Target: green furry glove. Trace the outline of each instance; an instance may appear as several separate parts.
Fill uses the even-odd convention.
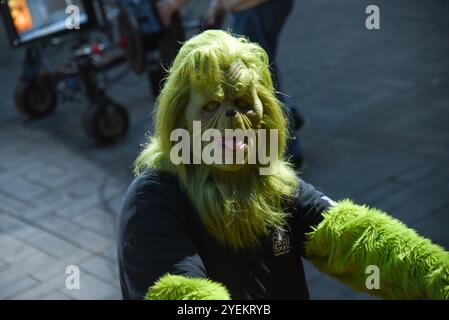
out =
[[[149,290],[145,297],[145,300],[230,300],[230,296],[227,290],[223,285],[205,278],[192,278],[176,275],[167,274],[161,277]]]
[[[379,210],[357,205],[349,200],[345,200],[338,203],[324,214],[324,220],[311,232],[307,234],[306,255],[317,268],[337,278],[357,290],[374,294],[389,299],[449,299],[449,253],[439,246],[420,236],[413,230]],[[369,275],[365,272],[370,265],[377,266],[379,271],[380,288],[368,290],[364,283]]]

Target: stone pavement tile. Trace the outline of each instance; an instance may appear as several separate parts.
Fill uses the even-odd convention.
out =
[[[422,125],[426,123],[436,124],[435,112],[431,112],[426,108],[409,108],[407,112],[403,113],[400,118],[395,119],[389,123],[385,123],[382,129],[385,132],[391,133],[393,135],[401,134],[405,131],[408,137],[413,137],[418,134],[418,138],[423,138],[422,132],[422,128],[426,127]],[[432,138],[435,138],[436,134],[435,130],[433,129],[426,128],[426,131],[432,130]],[[415,129],[411,132],[407,132],[411,126]],[[430,101],[427,103],[431,103]]]
[[[124,199],[126,193],[127,187],[128,189],[129,184],[124,184],[124,186],[126,186],[123,191],[119,192],[113,197],[109,199],[109,206],[114,213],[116,214],[115,218],[117,219],[123,205]]]
[[[432,190],[426,189],[422,189],[417,195],[411,198],[404,198],[403,202],[395,209],[392,210],[394,216],[408,223],[409,224],[422,221],[427,219],[435,210],[439,209],[443,206],[445,206],[446,212],[449,207],[448,203],[449,201],[449,194],[439,193]],[[436,186],[436,190],[441,187]],[[415,201],[409,199],[417,199]],[[437,230],[438,228],[436,225],[435,227]]]
[[[114,193],[106,191],[100,190],[100,191],[86,196],[86,197],[75,200],[70,206],[59,209],[56,213],[61,216],[74,219],[83,214],[95,209],[99,209],[104,211],[108,213],[112,221],[116,220],[118,216],[123,200],[125,194],[124,187],[116,189]]]
[[[9,266],[8,262],[0,258],[0,272],[1,272],[6,269],[9,268],[10,264]]]
[[[41,230],[30,224],[19,219],[15,217],[11,214],[4,211],[0,207],[0,231],[13,236],[20,239],[25,239],[41,231]]]
[[[115,287],[119,286],[118,264],[104,258],[100,256],[92,256],[80,264],[80,270],[84,272],[84,270],[100,279],[101,280]]]
[[[308,283],[311,281],[317,280],[317,279],[321,278],[323,273],[313,266],[313,264],[308,260],[303,258],[302,260],[304,268],[307,284]]]
[[[100,199],[110,199],[111,197],[115,197],[119,194],[123,194],[124,189],[122,181],[117,181],[116,178],[109,174],[107,175],[99,173],[100,174],[91,175],[81,179],[72,184],[64,189],[65,192],[71,196],[76,199],[84,199],[90,197],[97,197]]]
[[[111,216],[111,213],[105,211],[99,208],[92,208],[92,209],[74,218],[75,222],[87,229],[97,233],[107,238],[116,239],[116,231],[115,216]]]
[[[93,208],[101,206],[101,199],[97,194],[92,196],[88,197],[81,200],[77,199],[70,202],[60,208],[56,210],[55,214],[59,215],[63,217],[73,219],[80,215],[84,214]]]
[[[52,264],[45,268],[41,268],[37,270],[33,274],[33,278],[34,278],[42,282],[46,282],[50,280],[55,277],[65,274],[66,268],[70,265],[74,265],[78,266],[86,259],[92,255],[92,254],[86,251],[83,251],[79,254],[70,256],[62,259],[58,259]]]
[[[70,242],[47,232],[42,232],[38,234],[31,237],[27,240],[28,244],[48,254],[53,257],[58,259],[65,258],[72,256],[77,256],[85,251],[77,246]]]
[[[57,204],[55,203],[48,206],[40,206],[34,207],[26,211],[25,211],[19,215],[16,216],[21,217],[23,217],[23,219],[29,221],[33,219],[40,219],[54,212],[53,206],[57,206]],[[50,193],[49,193],[47,194],[52,194]]]
[[[35,183],[32,183],[24,179],[19,177],[15,177],[14,179],[11,179],[7,182],[0,184],[0,190],[11,197],[20,201],[31,202],[38,197],[47,193],[49,189]]]
[[[354,198],[362,203],[378,207],[381,209],[383,200],[387,198],[393,194],[400,193],[404,186],[398,182],[392,181],[387,182],[389,183],[382,182],[368,190],[366,190],[356,194]]]
[[[4,259],[0,259],[0,271],[6,267],[12,266],[19,271],[31,275],[38,270],[45,268],[55,263],[56,260],[44,252],[34,248],[33,246],[29,246],[25,239],[18,239],[16,236],[21,233],[14,232],[10,233],[0,233],[0,239],[2,242],[2,248],[0,249],[0,253]]]
[[[58,291],[53,291],[47,295],[42,296],[40,299],[45,300],[71,300],[72,298]]]
[[[363,295],[356,292],[347,286],[343,284],[337,280],[323,273],[320,277],[310,281],[308,283],[310,298],[314,300],[326,299],[365,299],[371,296],[367,295]]]
[[[23,152],[40,152],[42,149],[45,153],[45,148],[49,146],[46,144],[42,146],[43,147],[33,151],[29,146],[32,146],[36,144],[36,142],[40,142],[45,141],[51,143],[52,141],[46,132],[37,130],[31,130],[28,125],[34,122],[33,121],[23,120],[25,121],[20,121],[20,123],[16,123],[17,127],[15,128],[13,132],[9,132],[9,137],[8,141],[14,141],[16,140],[22,144],[15,150]],[[6,136],[8,136],[8,131],[12,126],[5,126]],[[26,145],[23,149],[21,145]],[[18,126],[17,124],[22,124]]]
[[[53,214],[61,210],[75,206],[79,205],[79,201],[67,195],[63,190],[63,187],[57,191],[52,191],[45,194],[41,196],[33,201],[33,208],[22,213],[21,216],[28,219],[36,219],[36,217],[42,218],[50,214]]]
[[[449,148],[449,144],[446,140],[444,147],[437,146],[429,144],[420,145],[416,146],[416,152],[424,155],[430,158],[430,157],[441,161],[447,161],[447,151]]]
[[[449,214],[448,216],[449,201],[440,208],[428,215],[423,219],[410,225],[420,234],[427,237],[431,237],[432,241],[442,246],[447,250],[449,250],[449,240],[448,236],[449,224]]]
[[[104,251],[100,253],[100,256],[112,262],[113,263],[117,264],[117,241],[114,241],[114,243],[108,246]]]
[[[83,151],[76,151],[69,150],[67,144],[60,144],[66,148],[60,151],[53,156],[45,160],[49,165],[53,165],[67,171],[71,171],[78,174],[78,178],[83,178],[86,176],[93,175],[95,176],[107,173],[102,166],[96,163],[84,155]]]
[[[38,256],[43,253],[43,252],[23,241],[14,238],[4,233],[0,233],[0,257],[5,261],[12,265],[14,265],[25,259],[35,256]]]
[[[306,277],[309,289],[310,297],[312,300],[319,299],[347,299],[351,300],[354,299],[373,300],[378,298],[371,295],[367,293],[363,293],[357,292],[352,289],[346,285],[332,277],[326,274],[316,270],[310,263],[305,264]],[[310,277],[314,272],[318,274],[316,276]]]
[[[22,165],[18,165],[15,169],[11,168],[5,167],[4,171],[0,173],[0,181],[6,183],[14,179],[19,176],[20,177],[30,172],[33,172],[37,170],[43,165],[45,165],[45,162],[37,159],[25,159],[27,160],[22,163]],[[17,162],[14,163],[17,165]]]
[[[345,182],[341,184],[347,191],[356,196],[362,193],[369,192],[374,188],[381,189],[390,183],[394,183],[397,175],[405,171],[416,163],[416,159],[411,159],[411,162],[407,163],[408,162],[400,160],[398,161],[390,161],[392,160],[379,157],[377,158],[378,162],[375,166],[365,168],[365,170],[361,171],[358,176],[351,176],[350,179],[343,179]]]
[[[436,176],[432,174],[429,179],[424,178],[414,183],[406,184],[394,182],[387,183],[386,185],[381,185],[370,193],[366,194],[359,198],[365,202],[385,211],[409,225],[414,225],[420,221],[424,221],[436,210],[444,206],[447,212],[449,197],[449,192],[444,187],[449,175]],[[438,230],[438,225],[435,225],[435,230]],[[433,237],[429,233],[428,236]]]
[[[111,239],[108,239],[89,230],[87,230],[81,225],[77,224],[72,221],[62,218],[56,215],[50,215],[40,219],[36,222],[39,226],[66,241],[76,246],[92,252],[100,252],[111,244]]]
[[[325,186],[328,188],[322,190],[326,193],[336,192],[337,195],[343,184],[345,186],[344,190],[347,194],[339,194],[339,196],[348,196],[347,191],[351,187],[350,182],[361,178],[361,176],[366,175],[379,165],[379,160],[373,154],[373,152],[350,152],[348,147],[337,146],[336,144],[328,144],[325,152],[313,153],[307,153],[306,161],[310,165],[304,175],[306,180],[318,187]],[[340,177],[337,179],[334,177]]]
[[[0,290],[0,299],[12,299],[19,294],[23,292],[32,288],[34,288],[38,285],[37,281],[27,276],[26,277],[19,279],[15,281],[9,285],[4,287]]]
[[[87,176],[82,178],[68,186],[64,189],[66,193],[76,199],[80,199],[85,198],[93,194],[97,194],[99,192],[100,188],[105,187],[104,181],[108,178],[102,172],[91,176]]]
[[[50,165],[47,161],[42,164],[40,164],[38,169],[37,169],[22,175],[25,179],[33,183],[37,183],[51,190],[56,190],[60,187],[68,185],[72,182],[78,180],[80,175],[79,171],[72,170],[68,170],[54,165]]]
[[[356,198],[362,197],[367,198],[367,194],[376,194],[373,196],[378,198],[388,195],[388,191],[392,189],[396,190],[398,186],[404,186],[406,182],[415,179],[420,176],[425,175],[420,168],[425,163],[423,160],[412,157],[399,155],[395,156],[392,162],[392,158],[379,157],[378,165],[368,170],[366,170],[357,177],[347,182],[345,189],[349,191]],[[411,172],[416,172],[413,175],[409,174]],[[372,195],[371,200],[374,199]]]
[[[114,278],[112,267],[108,272],[107,260],[99,261],[98,259],[92,260],[94,256],[90,255],[90,261],[89,259],[84,262],[72,260],[60,261],[51,267],[51,271],[47,270],[45,275],[40,272],[33,274],[33,278],[40,282],[39,285],[24,292],[18,294],[14,294],[13,299],[48,299],[55,291],[67,297],[73,299],[99,299],[108,298],[113,295],[117,296],[119,292],[118,282],[118,278]],[[76,265],[80,267],[80,290],[70,290],[65,287],[65,282],[67,278],[65,271],[68,265]],[[7,284],[9,289],[10,280]],[[0,293],[2,287],[0,282]],[[98,280],[103,278],[104,281]],[[96,276],[100,275],[102,278]]]
[[[21,271],[34,278],[37,273],[46,268],[48,268],[58,262],[58,260],[52,257],[47,254],[41,252],[31,255],[31,254],[24,257],[20,260],[14,263],[13,267]]]
[[[72,238],[83,231],[83,227],[69,220],[60,217],[54,214],[50,214],[46,216],[35,221],[34,223],[41,228],[55,235],[66,240],[67,241],[72,242]]]
[[[0,299],[14,299],[18,296],[29,290],[34,290],[39,287],[41,283],[33,277],[32,272],[27,272],[26,268],[23,267],[23,263],[20,262],[15,264],[4,270],[0,270]],[[41,264],[37,263],[34,263],[34,268],[39,268]]]
[[[442,203],[447,201],[448,197],[446,188],[449,177],[449,171],[444,167],[437,168],[431,173],[417,183],[414,183],[404,187],[396,193],[389,196],[382,201],[382,205],[385,210],[393,212],[396,217],[410,221],[416,221],[432,212],[434,210],[440,207]]]
[[[103,252],[107,247],[111,245],[112,241],[101,236],[95,233],[88,230],[81,229],[80,233],[68,234],[66,238],[71,239],[72,243],[74,243],[81,247],[90,252],[99,253]]]
[[[118,290],[116,291],[109,296],[104,299],[106,300],[123,300],[123,297],[121,291],[122,290]]]
[[[395,180],[401,183],[406,183],[410,184],[413,183],[418,182],[423,179],[434,171],[436,167],[441,166],[439,162],[423,157],[423,158],[416,166],[412,167],[396,176]]]
[[[5,211],[14,214],[19,215],[24,212],[26,212],[32,209],[33,209],[33,205],[24,202],[13,198],[6,194],[0,191],[0,208]]]
[[[38,300],[55,292],[60,292],[63,290],[67,290],[65,288],[66,274],[62,274],[52,278],[47,281],[42,282],[37,286],[30,288],[12,296],[13,299],[22,300]]]
[[[0,280],[0,292],[5,292],[4,288],[11,286],[12,284],[17,282],[21,279],[25,278],[27,275],[24,271],[17,268],[11,267],[4,269],[0,274],[1,275]]]
[[[118,287],[115,287],[85,273],[80,273],[80,290],[69,290],[65,288],[58,290],[62,293],[69,296],[74,299],[93,300],[98,300],[105,299],[109,297],[114,294],[120,292]]]
[[[86,153],[90,155],[91,159],[92,159],[102,167],[108,167],[115,164],[118,158],[119,160],[121,156],[125,156],[129,157],[128,151],[130,147],[128,147],[127,143],[132,142],[124,140],[119,142],[112,148],[103,148],[99,153],[97,147],[91,150],[93,152],[89,153],[89,150],[86,150]],[[135,145],[133,149],[136,147]]]
[[[7,264],[2,266],[0,270],[0,300],[8,297],[12,294],[19,292],[25,287],[30,287],[34,286],[36,282],[30,277],[22,270],[13,266]]]
[[[29,142],[24,143],[13,139],[17,143],[10,144],[6,147],[2,147],[0,150],[2,151],[2,157],[0,157],[0,165],[5,168],[14,171],[15,168],[19,168],[25,166],[35,166],[31,164],[35,158],[36,160],[36,155],[29,152],[33,150],[33,145]],[[1,133],[4,134],[4,129]],[[11,132],[13,132],[11,128]]]

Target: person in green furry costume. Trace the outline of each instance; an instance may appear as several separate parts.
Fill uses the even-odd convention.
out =
[[[267,55],[260,46],[222,31],[209,30],[185,42],[174,61],[157,102],[154,134],[137,159],[135,167],[136,177],[128,190],[120,217],[118,254],[122,292],[125,299],[309,299],[301,258],[307,258],[319,269],[360,291],[364,291],[389,299],[449,299],[449,253],[383,212],[345,200],[334,202],[297,176],[283,153],[289,135],[285,110],[275,96]],[[219,138],[218,148],[236,153],[238,148],[244,155],[242,161],[203,163],[189,153],[184,162],[173,161],[173,149],[178,143],[172,134],[179,128],[193,134],[195,121],[201,124],[201,130],[216,129],[220,134],[228,129],[250,131],[275,130],[276,141],[259,136],[253,140],[246,138]],[[258,148],[265,142],[269,153],[276,155],[267,163],[249,163],[251,151]],[[370,291],[366,286],[367,270],[371,265],[379,269],[379,288]],[[271,174],[261,174],[261,169],[268,167]],[[193,150],[195,142],[189,142],[188,148]],[[206,147],[206,141],[200,141],[201,147]]]

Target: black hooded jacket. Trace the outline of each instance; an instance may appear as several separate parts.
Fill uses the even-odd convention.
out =
[[[309,295],[304,275],[302,261],[305,233],[322,220],[322,212],[330,207],[329,199],[312,186],[301,180],[295,197],[285,210],[291,214],[285,231],[274,230],[262,240],[259,247],[251,250],[237,251],[224,246],[207,232],[194,207],[175,176],[162,172],[148,171],[134,179],[126,194],[119,221],[118,258],[122,293],[124,299],[142,299],[148,290],[158,278],[168,273],[193,277],[207,278],[221,283],[227,287],[233,299],[308,299]]]

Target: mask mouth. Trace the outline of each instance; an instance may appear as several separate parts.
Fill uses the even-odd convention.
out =
[[[235,137],[226,138],[222,138],[219,142],[221,145],[222,146],[227,149],[233,151],[237,151],[242,150],[245,146],[246,144],[243,137],[237,137],[233,136]]]

